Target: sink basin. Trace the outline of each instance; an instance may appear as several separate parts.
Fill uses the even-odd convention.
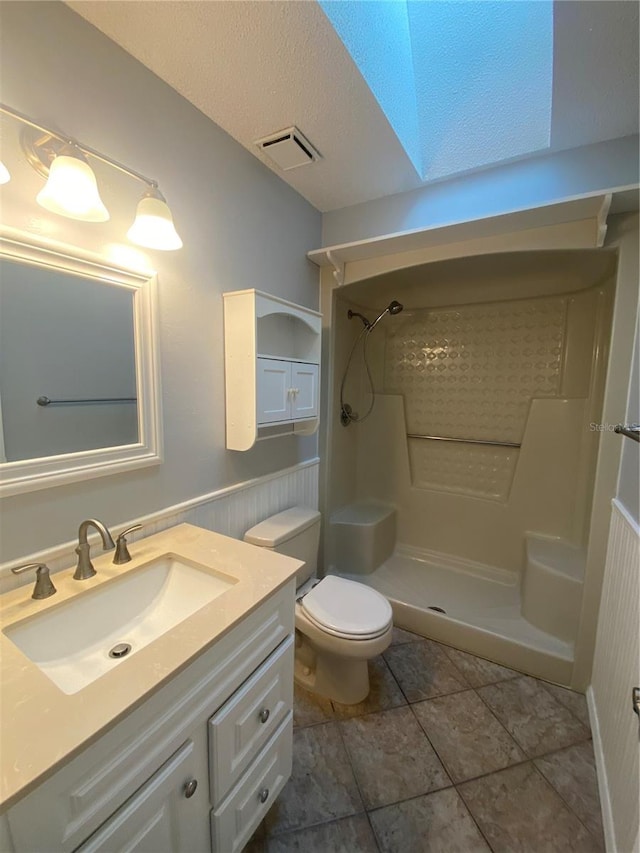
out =
[[[77,692],[155,640],[232,587],[238,579],[198,565],[172,554],[165,554],[146,565],[106,582],[40,614],[5,629],[4,634],[65,693],[70,695]]]

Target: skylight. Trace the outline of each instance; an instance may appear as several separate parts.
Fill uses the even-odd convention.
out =
[[[422,180],[431,181],[549,148],[552,99],[553,47],[553,0],[365,0],[319,0],[320,5],[348,50]]]

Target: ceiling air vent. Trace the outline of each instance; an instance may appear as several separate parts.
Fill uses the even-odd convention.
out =
[[[296,127],[291,127],[256,141],[256,145],[283,170],[287,171],[313,162],[320,159],[320,155],[314,147]]]

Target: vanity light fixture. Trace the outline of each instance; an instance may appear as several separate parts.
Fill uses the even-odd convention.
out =
[[[0,163],[0,185],[6,183],[10,181],[10,174],[7,168],[1,160]]]
[[[89,222],[103,222],[109,220],[109,214],[100,197],[95,175],[86,158],[93,158],[145,184],[147,189],[138,205],[135,221],[127,233],[131,241],[146,248],[173,250],[181,248],[183,244],[175,229],[169,208],[155,181],[137,172],[94,149],[42,125],[6,105],[0,104],[0,111],[25,124],[21,137],[22,149],[29,164],[48,181],[36,197],[36,201],[47,210],[66,217]],[[9,179],[8,170],[4,181],[0,169],[0,184]]]
[[[133,242],[144,247],[155,249],[174,250],[181,248],[183,244],[181,239],[175,229],[171,213],[166,201],[155,184],[144,195],[138,204],[135,221],[127,233],[128,238]]]
[[[36,198],[37,204],[50,211],[73,219],[91,222],[103,222],[109,220],[109,213],[99,195],[95,174],[78,148],[70,145],[64,152],[54,157],[49,167],[47,182]]]

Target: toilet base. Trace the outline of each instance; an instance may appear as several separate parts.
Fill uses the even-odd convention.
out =
[[[299,657],[296,653],[294,676],[295,682],[305,689],[342,704],[350,705],[357,704],[365,700],[370,690],[368,667],[368,661],[344,658],[326,653],[316,654],[313,664],[306,656]],[[309,651],[308,645],[304,651]]]

